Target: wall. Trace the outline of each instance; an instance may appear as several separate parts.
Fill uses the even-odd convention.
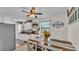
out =
[[[62,40],[69,41],[68,38],[68,23],[66,15],[66,13],[61,13],[61,14],[51,17],[46,18],[45,20],[51,20],[51,24],[52,23],[50,27],[51,27],[51,31],[50,29],[51,34],[51,38],[56,39]],[[52,25],[55,21],[59,21],[64,22],[64,27],[60,28],[57,29],[57,28],[52,27]],[[42,20],[44,20],[43,18]]]
[[[6,23],[11,24],[15,24],[15,20],[9,17],[5,17],[0,15],[0,23]]]
[[[69,26],[68,26],[68,39],[72,42],[73,45],[74,45],[74,47],[76,48],[76,50],[79,50],[79,18],[78,18],[78,8],[76,7],[74,10],[72,10],[71,14],[69,15],[69,17],[68,17],[69,20],[73,20],[71,17],[72,17],[73,14],[75,14],[75,11],[77,11],[77,14],[76,14],[77,16],[74,15],[74,21],[71,24],[69,24]],[[75,17],[77,17],[77,19],[75,19]],[[71,9],[71,8],[70,9]],[[70,19],[71,18],[71,19]]]
[[[69,38],[68,36],[69,39],[73,44],[78,51],[79,49],[79,19],[78,22],[74,23],[70,25],[69,26],[69,32],[68,30],[69,36],[68,34]]]

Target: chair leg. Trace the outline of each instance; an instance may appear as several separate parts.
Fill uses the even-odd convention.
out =
[[[37,51],[37,45],[35,45],[35,51]]]

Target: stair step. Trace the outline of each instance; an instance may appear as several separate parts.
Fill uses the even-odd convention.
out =
[[[48,50],[55,51],[61,51],[63,50],[58,48],[47,46],[44,47]]]
[[[75,51],[75,48],[72,48],[64,46],[54,44],[51,46],[55,48],[62,49],[64,51]]]
[[[55,39],[50,39],[51,41],[56,42],[60,42],[66,44],[72,45],[72,43],[68,41],[61,40]]]
[[[53,51],[75,51],[75,48],[68,47],[55,44],[54,44],[50,46],[45,45],[45,48]]]
[[[72,45],[62,43],[58,42],[53,42],[53,44],[60,45],[66,47],[74,48],[74,46]]]

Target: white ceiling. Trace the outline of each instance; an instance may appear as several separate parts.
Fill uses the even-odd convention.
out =
[[[24,9],[29,10],[32,8],[28,7],[0,7],[0,15],[5,17],[9,17],[15,19],[25,19],[26,17],[26,13],[24,13],[20,10]],[[67,7],[36,7],[36,11],[38,12],[42,12],[44,14],[41,16],[37,16],[40,18],[49,17],[53,17],[62,13],[66,13],[66,11]]]

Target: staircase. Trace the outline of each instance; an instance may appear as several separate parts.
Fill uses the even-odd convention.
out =
[[[52,39],[51,40],[51,46],[46,46],[48,45],[45,46],[47,50],[52,51],[76,51],[74,46],[73,46],[71,42],[62,40]]]

